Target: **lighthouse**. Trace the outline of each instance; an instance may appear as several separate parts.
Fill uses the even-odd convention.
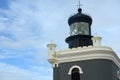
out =
[[[119,80],[120,78],[120,60],[116,53],[115,53],[111,47],[101,45],[101,43],[102,37],[101,37],[98,35],[93,36],[91,35],[92,23],[93,21],[91,16],[83,13],[81,8],[79,7],[77,13],[73,15],[68,18],[68,23],[70,30],[70,34],[65,40],[65,41],[68,45],[68,47],[67,49],[59,50],[57,52],[56,47],[57,45],[53,42],[52,42],[47,45],[48,49],[48,55],[49,53],[48,61],[52,64],[53,70],[53,80]]]

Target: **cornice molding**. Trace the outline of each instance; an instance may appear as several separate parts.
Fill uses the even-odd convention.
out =
[[[60,51],[55,52],[54,56],[55,58],[52,64],[54,64],[54,62],[59,64],[62,63],[68,62],[81,61],[86,60],[101,59],[112,60],[120,69],[120,60],[118,56],[116,54],[112,49],[113,48],[102,46],[93,47],[89,46],[91,47],[77,48],[71,49]]]

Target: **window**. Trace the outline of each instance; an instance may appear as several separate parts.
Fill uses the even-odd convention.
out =
[[[73,66],[69,69],[68,75],[72,76],[71,77],[71,80],[81,80],[81,74],[83,74],[83,72],[80,66],[75,65]]]
[[[80,80],[80,76],[79,69],[78,68],[74,68],[72,71],[71,80]]]

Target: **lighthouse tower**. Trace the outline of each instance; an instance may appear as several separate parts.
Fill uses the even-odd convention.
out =
[[[81,47],[86,46],[93,45],[91,38],[92,37],[91,34],[91,30],[92,18],[88,15],[82,13],[82,9],[80,7],[78,10],[78,13],[72,16],[68,19],[68,23],[70,27],[70,35],[67,39],[66,37],[66,41],[69,45],[69,48]]]
[[[56,46],[56,44],[52,42],[46,46],[48,46],[49,55],[48,60],[52,65],[53,67],[53,79],[56,80],[119,80],[120,78],[120,59],[112,49],[112,48],[106,46],[102,46],[101,43],[101,37],[97,35],[93,36],[91,35],[91,31],[92,17],[86,14],[83,14],[81,8],[78,8],[78,13],[70,17],[69,16],[68,22],[70,29],[70,36],[67,37],[65,41],[68,43],[68,49],[57,51],[55,50]]]

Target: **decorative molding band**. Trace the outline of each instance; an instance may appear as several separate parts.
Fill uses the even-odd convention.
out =
[[[89,47],[85,46],[84,47],[80,47],[76,48],[68,49],[58,51],[55,53],[59,55],[60,54],[69,54],[78,52],[81,53],[79,52],[84,52],[96,50],[102,50],[113,51],[112,48],[104,46],[87,46]]]
[[[116,54],[112,49],[113,48],[103,46],[99,46],[95,47],[89,46],[90,47],[85,47],[81,48],[81,47],[71,49],[60,51],[58,51],[54,53],[54,57],[51,59],[49,59],[49,62],[52,64],[59,63],[57,64],[68,62],[79,61],[88,60],[99,59],[103,59],[112,60],[120,69],[120,60],[118,56]]]
[[[58,58],[58,62],[60,63],[69,62],[79,61],[88,60],[99,59],[103,59],[112,60],[120,69],[120,61],[112,51],[111,53],[113,54],[107,53],[96,53],[83,55],[76,56],[78,55],[69,57]]]

